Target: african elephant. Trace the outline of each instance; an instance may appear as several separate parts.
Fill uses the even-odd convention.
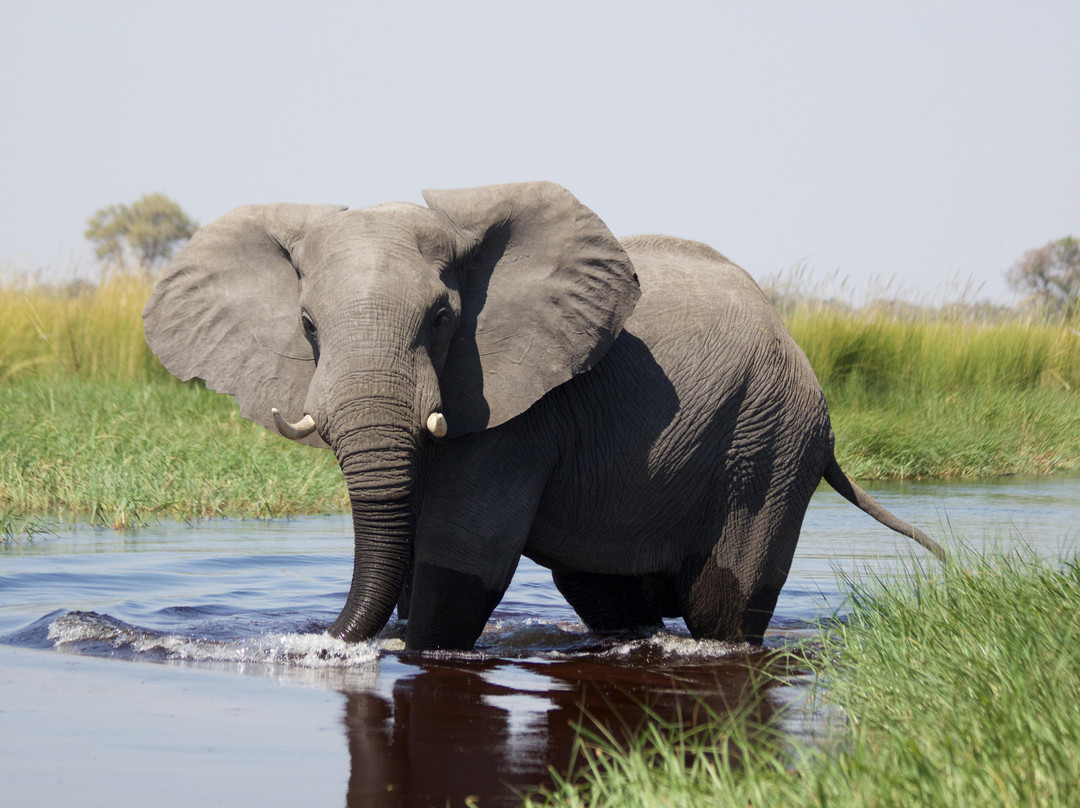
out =
[[[705,244],[657,235],[617,240],[598,216],[555,183],[525,183],[424,193],[428,207],[396,202],[353,211],[339,206],[282,204],[239,207],[199,230],[157,284],[143,314],[147,341],[169,371],[184,380],[199,376],[214,390],[235,396],[244,416],[299,441],[333,449],[348,485],[354,529],[354,568],[346,605],[327,631],[352,642],[370,637],[384,627],[400,597],[409,649],[470,648],[505,591],[522,554],[551,569],[557,587],[589,627],[601,631],[656,624],[665,616],[682,616],[694,637],[760,642],[788,571],[809,498],[822,477],[857,507],[944,557],[938,544],[888,512],[852,483],[836,463],[827,405],[812,369],[751,277]]]

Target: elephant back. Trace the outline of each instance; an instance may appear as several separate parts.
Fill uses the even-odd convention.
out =
[[[647,343],[666,342],[677,333],[692,340],[696,331],[705,340],[721,338],[727,334],[738,334],[742,340],[759,338],[789,341],[790,336],[764,292],[747,272],[713,248],[700,242],[667,236],[645,235],[623,239],[621,243],[634,265],[642,292],[638,307],[627,323]]]

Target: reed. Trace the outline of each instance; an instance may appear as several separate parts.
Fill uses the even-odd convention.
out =
[[[152,381],[168,379],[168,374],[147,348],[142,330],[141,311],[151,291],[151,281],[140,274],[112,274],[99,283],[73,282],[58,286],[35,283],[24,279],[8,278],[0,281],[0,384],[25,379],[80,379],[88,381]]]
[[[1080,325],[1022,317],[1014,313],[987,318],[944,308],[934,310],[873,303],[856,309],[808,300],[785,310],[785,321],[814,368],[829,401],[841,464],[852,475],[864,478],[883,478],[1041,473],[1080,466]]]
[[[787,310],[784,319],[794,338],[807,355],[830,400],[840,405],[887,402],[895,398],[931,395],[956,396],[976,390],[1000,393],[1048,389],[1069,392],[1080,391],[1080,324],[1050,322],[1043,319],[1014,317],[990,321],[952,315],[946,310],[906,310],[879,304],[851,310],[814,301]]]

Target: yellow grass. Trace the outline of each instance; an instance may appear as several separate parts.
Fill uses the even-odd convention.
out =
[[[57,287],[15,280],[0,281],[0,385],[27,378],[53,379],[77,377],[89,380],[108,381],[165,379],[168,375],[148,350],[142,330],[141,311],[151,291],[151,281],[140,276],[126,274],[111,276],[99,284],[72,284]]]

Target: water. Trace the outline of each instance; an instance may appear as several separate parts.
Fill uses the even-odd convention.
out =
[[[645,704],[655,715],[673,717],[699,698],[717,710],[747,701],[761,718],[799,697],[798,687],[754,687],[753,669],[767,663],[770,652],[690,639],[678,620],[654,638],[599,638],[586,633],[542,569],[525,561],[473,654],[406,654],[395,622],[374,642],[348,646],[320,634],[342,606],[351,572],[350,521],[343,516],[273,521],[215,521],[192,525],[164,524],[125,533],[82,527],[5,545],[0,558],[0,803],[15,805],[414,805],[515,804],[517,792],[547,782],[547,766],[566,770],[577,723],[595,721],[618,729],[641,721]],[[972,545],[1023,540],[1042,556],[1055,557],[1080,550],[1080,476],[1047,479],[889,484],[872,488],[879,502],[937,537],[961,536]],[[777,648],[806,633],[810,620],[843,609],[836,573],[889,572],[905,559],[933,560],[925,552],[874,523],[832,492],[822,490],[810,506],[792,573],[779,602],[765,645]],[[792,732],[814,730],[810,727],[791,722]]]

